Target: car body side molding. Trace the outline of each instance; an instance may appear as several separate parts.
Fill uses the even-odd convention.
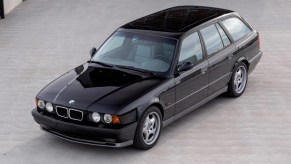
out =
[[[167,126],[171,123],[187,114],[196,109],[205,104],[211,100],[215,98],[223,93],[225,93],[227,91],[228,87],[229,86],[225,86],[224,88],[214,93],[203,100],[199,102],[191,107],[185,110],[177,115],[174,116],[163,122],[163,127],[166,127]]]

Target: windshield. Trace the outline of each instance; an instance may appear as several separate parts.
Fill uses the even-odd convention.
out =
[[[149,71],[154,72],[158,72],[163,73],[168,71],[171,65],[176,45],[177,40],[167,38],[149,35],[135,33],[125,32],[116,32],[104,43],[90,61],[100,62],[104,63],[118,67]]]

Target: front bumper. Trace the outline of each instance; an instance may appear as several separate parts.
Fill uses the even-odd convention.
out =
[[[38,112],[35,107],[32,111],[32,115],[37,123],[40,124],[42,130],[48,133],[63,139],[73,142],[91,145],[110,147],[123,147],[127,146],[132,145],[135,132],[137,126],[137,122],[132,123],[122,128],[118,129],[113,129],[94,127],[82,125],[66,122],[49,117],[42,114]]]

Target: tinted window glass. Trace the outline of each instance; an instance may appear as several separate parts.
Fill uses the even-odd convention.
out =
[[[103,52],[106,53],[113,50],[118,48],[121,47],[125,39],[125,37],[123,36],[116,36],[116,37],[112,39],[112,44],[107,45],[108,47],[107,46],[106,51]]]
[[[215,26],[213,25],[211,25],[201,30],[201,32],[203,39],[205,43],[206,48],[208,55],[210,55],[218,51],[223,48],[223,45],[219,34]]]
[[[91,60],[109,64],[118,67],[125,67],[129,69],[146,70],[162,74],[167,72],[171,65],[175,50],[177,41],[173,39],[136,33],[124,32],[115,32],[98,50]]]
[[[230,43],[229,39],[223,30],[218,23],[217,25],[216,23],[216,26],[219,32],[223,42],[224,46],[228,46]]]
[[[203,59],[202,49],[198,33],[196,32],[195,32],[184,39],[182,43],[181,48],[179,59],[179,64],[180,64],[184,63],[189,62],[193,64],[194,64]]]
[[[247,35],[251,31],[240,19],[236,18],[230,18],[228,19],[227,19],[221,22],[229,32],[234,40],[235,41],[236,41]]]

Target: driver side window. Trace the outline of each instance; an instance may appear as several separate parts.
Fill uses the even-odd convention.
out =
[[[197,32],[194,33],[186,37],[182,42],[179,59],[179,65],[184,64],[182,63],[190,62],[191,64],[195,64],[199,62],[203,59],[203,56],[201,44],[199,36]]]

